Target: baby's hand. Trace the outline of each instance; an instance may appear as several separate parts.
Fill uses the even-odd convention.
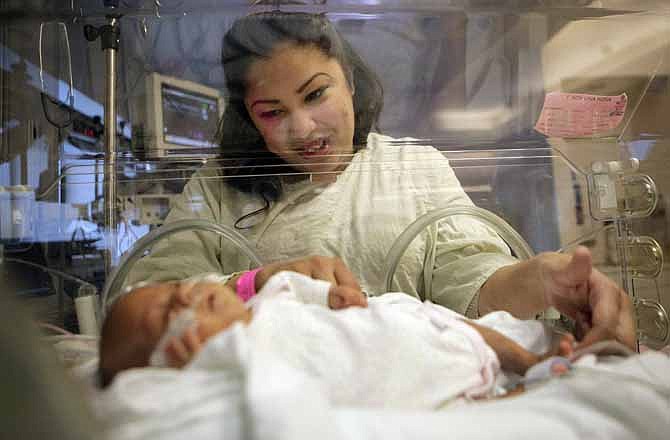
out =
[[[353,306],[367,307],[367,297],[360,290],[350,287],[340,285],[338,286],[333,285],[330,289],[328,295],[328,304],[330,308],[335,310],[342,309]]]
[[[175,368],[181,368],[188,364],[200,350],[202,347],[202,342],[195,326],[191,326],[181,337],[175,337],[166,345],[165,352],[169,366]]]

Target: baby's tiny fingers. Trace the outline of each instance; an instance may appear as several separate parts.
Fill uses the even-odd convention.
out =
[[[168,355],[170,366],[180,368],[188,362],[190,356],[188,351],[183,342],[179,338],[175,337],[168,344],[166,348],[166,354]]]
[[[188,351],[190,356],[198,352],[201,347],[200,337],[199,336],[197,330],[195,326],[188,329],[185,333],[182,339],[186,348]]]

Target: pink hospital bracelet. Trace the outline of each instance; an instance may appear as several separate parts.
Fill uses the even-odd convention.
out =
[[[255,280],[257,274],[262,268],[258,268],[253,270],[245,272],[237,279],[236,284],[236,291],[238,296],[245,302],[246,302],[254,296],[256,295]]]

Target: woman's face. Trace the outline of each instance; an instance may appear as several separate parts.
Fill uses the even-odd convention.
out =
[[[289,44],[276,47],[269,58],[260,59],[251,64],[247,78],[247,90],[245,105],[253,122],[265,140],[268,149],[296,169],[312,173],[337,171],[345,168],[353,152],[354,119],[352,91],[345,77],[344,71],[336,59],[327,57],[317,47]]]

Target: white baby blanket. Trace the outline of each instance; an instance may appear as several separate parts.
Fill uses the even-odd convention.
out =
[[[468,392],[483,393],[492,388],[491,375],[499,368],[496,357],[475,332],[470,332],[453,312],[400,294],[388,294],[370,301],[369,307],[332,312],[323,306],[328,287],[322,284],[310,294],[312,304],[302,305],[296,299],[306,300],[298,285],[309,286],[309,282],[286,274],[271,280],[253,305],[256,314],[248,328],[239,323],[212,339],[194,361],[184,371],[151,368],[127,371],[96,401],[115,438],[128,439],[150,438],[303,439],[355,439],[477,438],[486,439],[563,438],[663,438],[670,428],[670,359],[657,353],[635,356],[617,364],[579,363],[571,373],[518,397],[433,410],[451,397]],[[511,336],[528,349],[546,347],[547,336],[540,324],[518,321],[506,314],[494,314],[479,320]]]

